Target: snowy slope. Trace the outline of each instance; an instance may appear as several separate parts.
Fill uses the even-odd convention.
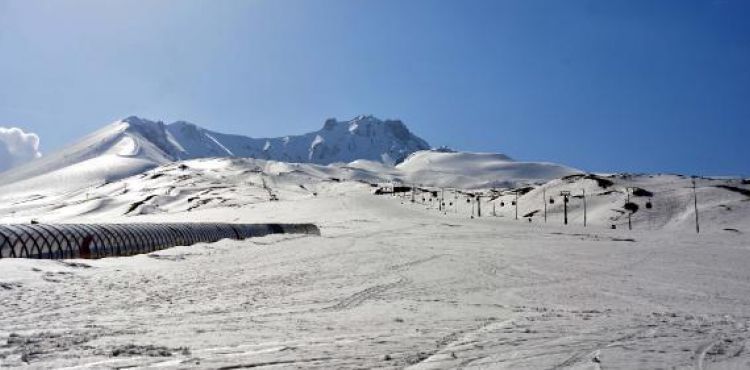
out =
[[[330,165],[326,166],[239,158],[210,158],[169,163],[124,179],[60,192],[54,183],[42,181],[46,176],[39,177],[35,190],[21,189],[0,192],[0,222],[26,222],[35,218],[45,222],[66,221],[73,217],[91,217],[91,221],[123,216],[190,212],[200,209],[241,207],[268,202],[273,197],[283,202],[310,199],[334,186],[346,189],[374,189],[373,185],[388,187],[390,183],[419,184],[419,188],[430,192],[418,192],[415,197],[416,203],[427,209],[437,208],[439,203],[433,194],[441,194],[441,186],[427,184],[432,176],[440,181],[467,182],[471,188],[447,186],[444,194],[447,214],[462,217],[477,216],[477,208],[482,208],[482,216],[515,220],[515,188],[492,187],[479,189],[476,185],[487,183],[479,177],[476,181],[446,172],[427,172],[418,162],[406,161],[403,166],[394,167],[371,161],[357,161],[347,165]],[[631,193],[630,201],[639,207],[630,219],[635,230],[678,230],[692,232],[694,225],[693,199],[690,178],[672,175],[625,175],[597,176],[579,174],[551,180],[519,183],[518,213],[520,221],[543,225],[545,205],[547,209],[547,225],[562,225],[564,211],[560,191],[570,191],[572,195],[567,208],[569,221],[572,225],[583,225],[583,189],[586,193],[588,226],[598,229],[607,228],[614,224],[619,229],[627,228],[626,187],[641,189]],[[736,179],[699,179],[697,192],[704,231],[709,230],[723,232],[727,229],[749,232],[750,221],[750,184]],[[465,161],[459,160],[447,167],[451,160],[445,160],[439,170],[456,170]],[[490,157],[484,164],[490,165],[505,161],[502,157],[486,155]],[[479,206],[472,194],[482,194]],[[418,153],[415,157],[431,156],[436,153]],[[505,173],[502,166],[496,176],[500,179]],[[463,152],[447,158],[466,157]]]
[[[459,152],[433,150],[429,151],[420,151],[413,154],[395,168],[401,173],[401,182],[443,187],[475,188],[508,187],[523,183],[531,183],[546,181],[581,172],[582,171],[556,164],[540,162],[518,162],[503,154]]]
[[[550,181],[542,185],[519,188],[518,204],[518,218],[535,223],[544,223],[544,214],[546,206],[547,223],[560,224],[564,222],[565,206],[560,192],[567,191],[571,194],[567,206],[569,224],[584,225],[584,216],[588,226],[597,228],[614,226],[619,229],[628,229],[628,214],[632,228],[642,230],[658,230],[665,229],[695,232],[694,196],[690,177],[676,175],[644,175],[618,174],[614,175],[573,175]],[[716,230],[728,232],[747,231],[750,224],[750,185],[747,180],[698,178],[696,190],[700,220],[704,230]],[[489,215],[493,209],[498,217],[515,219],[516,209],[515,204],[516,198],[515,189],[485,191],[481,207]],[[625,206],[628,201],[634,205],[632,214]],[[463,213],[469,214],[470,210],[464,205]],[[584,192],[585,196],[585,216],[584,211]]]
[[[725,214],[737,221],[738,232],[723,231],[720,219],[707,215],[704,233],[697,235],[687,228],[647,229],[639,222],[633,231],[593,222],[611,195],[619,207],[624,194],[600,194],[602,205],[591,199],[591,224],[585,228],[578,221],[580,199],[571,200],[571,225],[561,226],[558,196],[548,223],[489,216],[488,197],[483,199],[484,216],[470,218],[470,206],[461,195],[459,212],[438,212],[434,201],[410,203],[406,198],[373,195],[371,185],[355,181],[371,173],[398,170],[375,162],[359,161],[350,166],[324,166],[249,159],[212,158],[170,163],[118,181],[62,196],[53,196],[55,184],[38,196],[0,202],[0,222],[38,220],[42,222],[179,222],[199,220],[227,222],[313,222],[321,227],[321,237],[283,235],[174,248],[138,256],[92,260],[0,260],[0,309],[11,314],[0,315],[0,366],[26,368],[229,368],[590,369],[747,369],[750,362],[750,268],[750,210],[740,207],[750,198],[717,185],[750,186],[738,180],[699,180],[700,206],[708,209],[720,201],[734,210]],[[522,196],[520,204],[541,203],[535,192],[585,189],[593,195],[634,185],[653,192],[653,213],[682,215],[671,210],[668,199],[680,199],[690,180],[676,176],[614,176],[606,189],[593,179],[576,176],[550,181]]]
[[[0,176],[0,186],[6,192],[20,190],[31,192],[48,188],[53,183],[58,190],[63,191],[115,180],[135,174],[173,160],[175,155],[173,147],[169,143],[163,124],[139,119],[135,116],[109,125],[85,137],[76,143],[61,150],[6,172]]]

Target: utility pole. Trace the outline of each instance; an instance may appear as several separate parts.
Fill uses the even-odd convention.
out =
[[[584,227],[588,226],[587,225],[587,207],[586,194],[585,189],[582,189],[583,194],[583,198],[584,216]]]
[[[695,217],[696,229],[696,233],[700,233],[699,220],[699,216],[697,202],[696,180],[695,176],[694,175],[692,178],[692,185],[694,197],[694,205]]]
[[[476,197],[477,205],[477,217],[481,217],[481,195],[479,194],[478,193]]]
[[[570,191],[561,191],[560,195],[563,197],[564,209],[564,224],[567,225],[568,223],[568,217],[567,206],[569,199],[570,193],[571,195]]]
[[[632,230],[632,222],[631,218],[632,214],[632,211],[626,209],[628,212],[628,222],[629,230]],[[627,199],[626,204],[629,204],[630,202],[630,192],[632,188],[630,187],[626,187],[626,189]]]
[[[518,220],[518,191],[516,188],[515,193],[515,219]]]
[[[439,212],[441,212],[445,209],[444,202],[444,188],[441,188],[441,196],[439,202],[439,209],[438,207]]]
[[[547,220],[547,210],[546,193],[546,189],[543,189],[543,197],[544,215],[544,221],[546,224]]]

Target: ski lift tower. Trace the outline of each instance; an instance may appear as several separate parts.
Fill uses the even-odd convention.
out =
[[[630,200],[630,194],[636,189],[638,189],[635,187],[625,187],[627,199],[626,197],[626,205],[628,205],[631,203]],[[628,212],[628,224],[629,230],[632,230],[632,217],[633,211],[629,210],[631,209],[626,209]]]
[[[570,191],[561,191],[560,194],[563,198],[564,208],[564,224],[567,225],[568,223],[568,219],[567,204],[568,204],[571,193]]]

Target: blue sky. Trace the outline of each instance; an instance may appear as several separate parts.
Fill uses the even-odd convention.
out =
[[[0,0],[0,126],[17,126],[39,134],[43,152],[57,149],[109,122],[132,114],[166,121],[187,120],[218,131],[256,136],[275,136],[317,130],[329,116],[344,119],[363,114],[400,119],[434,146],[446,145],[461,150],[503,152],[518,159],[554,161],[593,171],[673,172],[715,175],[750,175],[750,2],[742,0],[508,1],[341,0],[197,1],[68,1]]]

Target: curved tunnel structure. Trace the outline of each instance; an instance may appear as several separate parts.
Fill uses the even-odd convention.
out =
[[[203,242],[214,242],[224,239],[240,240],[252,237],[286,233],[320,235],[319,229],[313,224],[241,224],[219,223],[134,223],[130,224],[10,224],[0,225],[0,258],[28,258],[51,259],[86,258],[100,258],[114,256],[125,256],[145,253],[181,245],[191,245]]]

